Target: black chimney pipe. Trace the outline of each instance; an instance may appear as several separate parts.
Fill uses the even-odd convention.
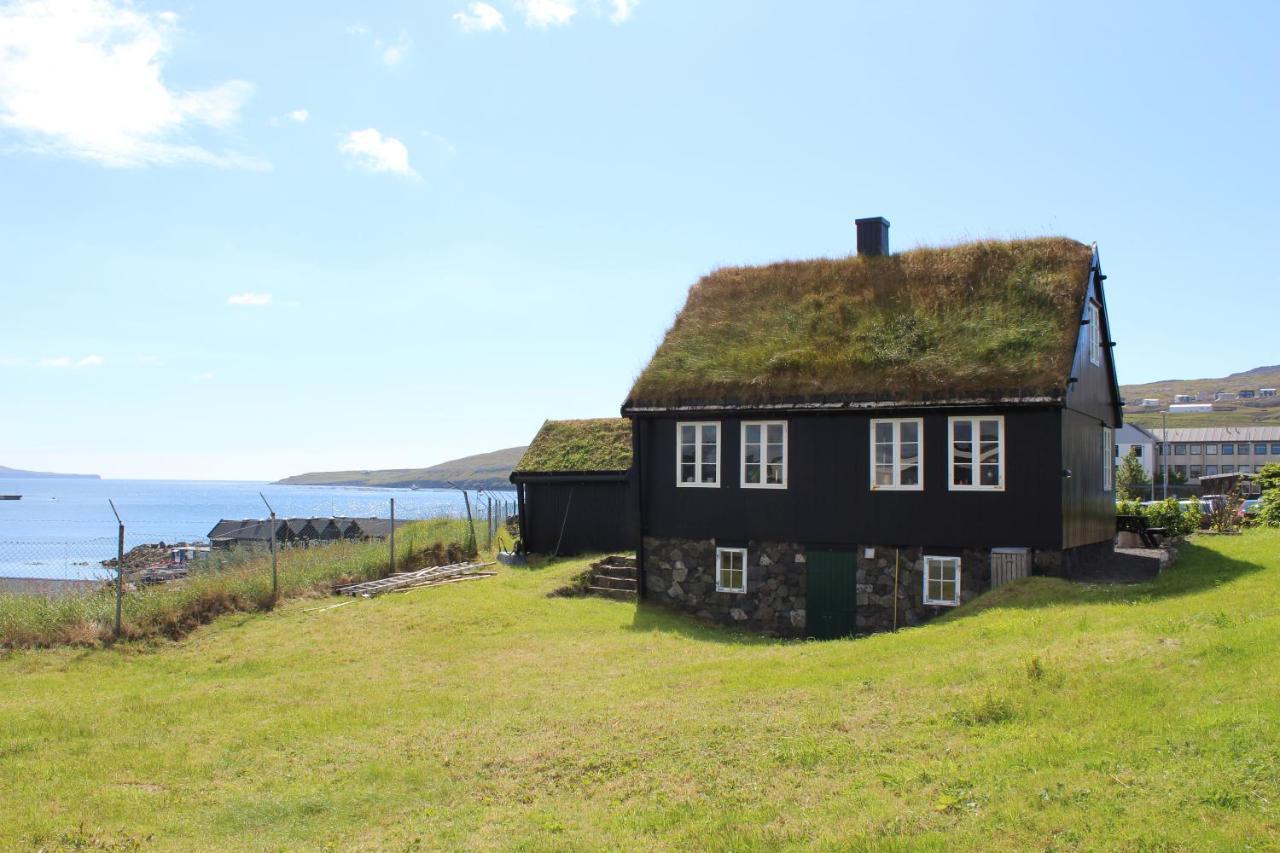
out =
[[[857,231],[857,254],[870,256],[889,255],[889,243],[888,234],[890,222],[882,217],[869,217],[855,220]]]

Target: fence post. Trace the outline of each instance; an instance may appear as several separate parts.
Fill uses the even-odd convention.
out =
[[[396,566],[395,557],[395,499],[390,497],[390,572],[394,575]]]
[[[278,600],[277,546],[276,541],[278,530],[275,511],[267,501],[264,495],[260,491],[260,497],[269,510],[270,516],[271,540],[270,538],[272,565],[272,603],[274,607]]]
[[[494,530],[493,519],[494,521],[494,509],[492,497],[486,496],[487,520],[487,530],[486,549],[491,548]]]
[[[109,499],[109,504],[118,522],[117,576],[116,581],[116,600],[114,626],[114,636],[119,637],[122,632],[122,607],[123,589],[125,526],[111,499]]]

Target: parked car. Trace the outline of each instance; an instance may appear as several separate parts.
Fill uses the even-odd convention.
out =
[[[1256,516],[1261,509],[1262,499],[1246,499],[1241,505],[1238,511],[1239,518],[1243,519]]]

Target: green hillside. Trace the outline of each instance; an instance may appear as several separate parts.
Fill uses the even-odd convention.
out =
[[[466,457],[425,468],[326,472],[309,473],[289,477],[277,482],[283,485],[326,485],[435,488],[447,488],[450,483],[467,489],[511,489],[508,477],[526,449],[524,445]]]
[[[1280,824],[1280,530],[1230,537],[1200,536],[1158,581],[1134,586],[1096,586],[1033,577],[1005,587],[928,626],[857,640],[804,643],[766,640],[709,627],[652,606],[546,595],[584,567],[584,559],[521,569],[500,567],[496,578],[331,606],[333,599],[294,602],[273,613],[230,615],[176,643],[8,653],[0,663],[0,849],[780,849],[1274,849]]]
[[[1180,413],[1167,415],[1167,425],[1171,428],[1265,425],[1280,426],[1280,397],[1214,401],[1214,394],[1221,391],[1257,390],[1264,387],[1280,388],[1280,366],[1261,367],[1219,378],[1186,380],[1168,380],[1136,385],[1121,385],[1121,397],[1126,400],[1125,421],[1149,428],[1160,428],[1163,422],[1159,410],[1167,408],[1178,394],[1199,395],[1199,402],[1214,402],[1214,411],[1207,413]],[[1156,398],[1160,400],[1159,409],[1143,409],[1139,405],[1143,398]]]
[[[1263,387],[1280,388],[1280,365],[1256,368],[1219,378],[1180,380],[1163,380],[1146,384],[1122,385],[1120,389],[1123,397],[1133,403],[1149,397],[1160,398],[1164,404],[1171,402],[1175,394],[1199,394],[1202,401],[1212,401],[1214,393],[1219,391],[1236,392],[1243,389],[1256,390]]]

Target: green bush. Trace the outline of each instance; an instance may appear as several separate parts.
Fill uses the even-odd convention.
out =
[[[1261,505],[1257,514],[1257,520],[1259,524],[1270,527],[1280,527],[1280,486],[1263,492]],[[1279,468],[1280,466],[1273,466]]]
[[[1150,527],[1165,528],[1169,535],[1188,535],[1198,530],[1202,519],[1202,515],[1198,500],[1193,500],[1187,508],[1183,509],[1176,498],[1170,498],[1144,507],[1139,500],[1121,501],[1117,503],[1117,513],[1124,515],[1140,515]]]

